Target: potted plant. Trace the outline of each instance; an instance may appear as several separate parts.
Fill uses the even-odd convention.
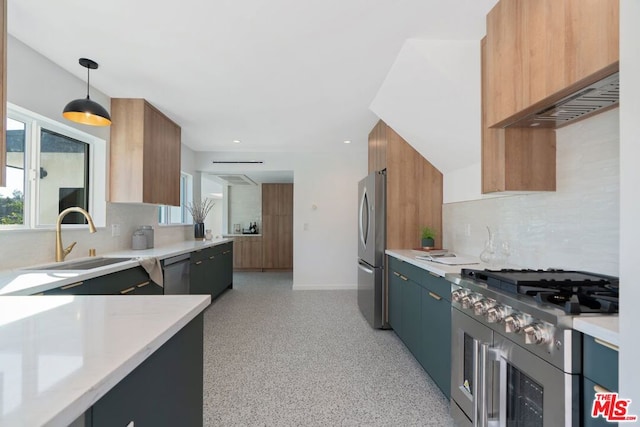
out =
[[[207,198],[203,201],[197,201],[192,203],[188,203],[186,207],[189,212],[192,216],[194,221],[194,235],[195,239],[203,239],[205,235],[205,228],[204,221],[209,211],[213,208],[214,204],[210,199]]]
[[[430,228],[426,226],[422,228],[422,232],[421,236],[422,240],[422,247],[425,248],[433,248],[435,245],[435,235],[436,235],[435,231]]]

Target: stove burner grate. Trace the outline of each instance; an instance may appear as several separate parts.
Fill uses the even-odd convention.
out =
[[[559,306],[568,314],[593,313],[618,313],[618,290],[619,280],[615,277],[592,273],[575,271],[555,270],[483,270],[463,269],[461,275],[486,283],[489,287],[511,293],[525,294],[533,297],[537,302]]]

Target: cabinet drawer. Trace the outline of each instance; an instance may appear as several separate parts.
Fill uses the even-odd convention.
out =
[[[603,417],[594,418],[590,415],[595,397],[596,389],[600,386],[588,378],[584,378],[583,389],[584,390],[583,397],[582,413],[583,427],[614,427],[618,425],[618,423],[609,422]]]
[[[426,271],[424,271],[425,274],[421,277],[420,284],[432,294],[434,294],[449,302],[451,301],[450,297],[451,291],[451,282],[442,277]]]
[[[583,335],[583,375],[597,384],[613,392],[618,392],[618,351],[604,345],[594,338],[588,335]]]
[[[424,288],[442,298],[450,302],[451,285],[449,281],[435,274],[406,262],[393,257],[389,255],[389,268],[391,272],[395,271],[420,285]]]

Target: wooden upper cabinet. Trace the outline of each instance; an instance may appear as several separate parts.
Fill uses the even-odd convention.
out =
[[[555,191],[556,185],[556,143],[555,130],[551,129],[517,128],[492,128],[488,126],[487,115],[488,107],[495,99],[487,95],[487,53],[486,38],[481,41],[481,88],[482,102],[481,106],[482,122],[482,130],[481,134],[482,142],[481,156],[482,174],[482,193],[487,193],[509,191]]]
[[[6,92],[7,86],[6,75],[7,65],[6,67],[7,49],[7,27],[6,22],[7,8],[7,4],[6,0],[0,0],[0,48],[0,130],[0,187],[6,186],[6,107],[7,101]]]
[[[556,191],[556,134],[554,129],[542,128],[508,128],[509,124],[554,103],[587,85],[594,83],[618,70],[619,48],[619,0],[500,0],[487,16],[487,35],[482,41],[481,91],[482,95],[482,192],[519,191]]]
[[[113,98],[111,102],[111,112],[112,120],[110,142],[110,202],[121,202],[159,204],[180,206],[181,128],[144,99],[135,99]]]
[[[487,16],[486,56],[487,92],[491,98],[487,111],[487,122],[490,127],[502,127],[530,113],[610,74],[618,70],[619,50],[619,0],[500,0]]]

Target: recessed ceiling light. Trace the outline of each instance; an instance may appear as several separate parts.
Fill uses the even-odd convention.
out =
[[[344,140],[345,145],[346,144],[349,144],[353,141],[349,140]]]
[[[233,140],[232,142],[236,144],[238,144],[242,142],[239,140]]]

